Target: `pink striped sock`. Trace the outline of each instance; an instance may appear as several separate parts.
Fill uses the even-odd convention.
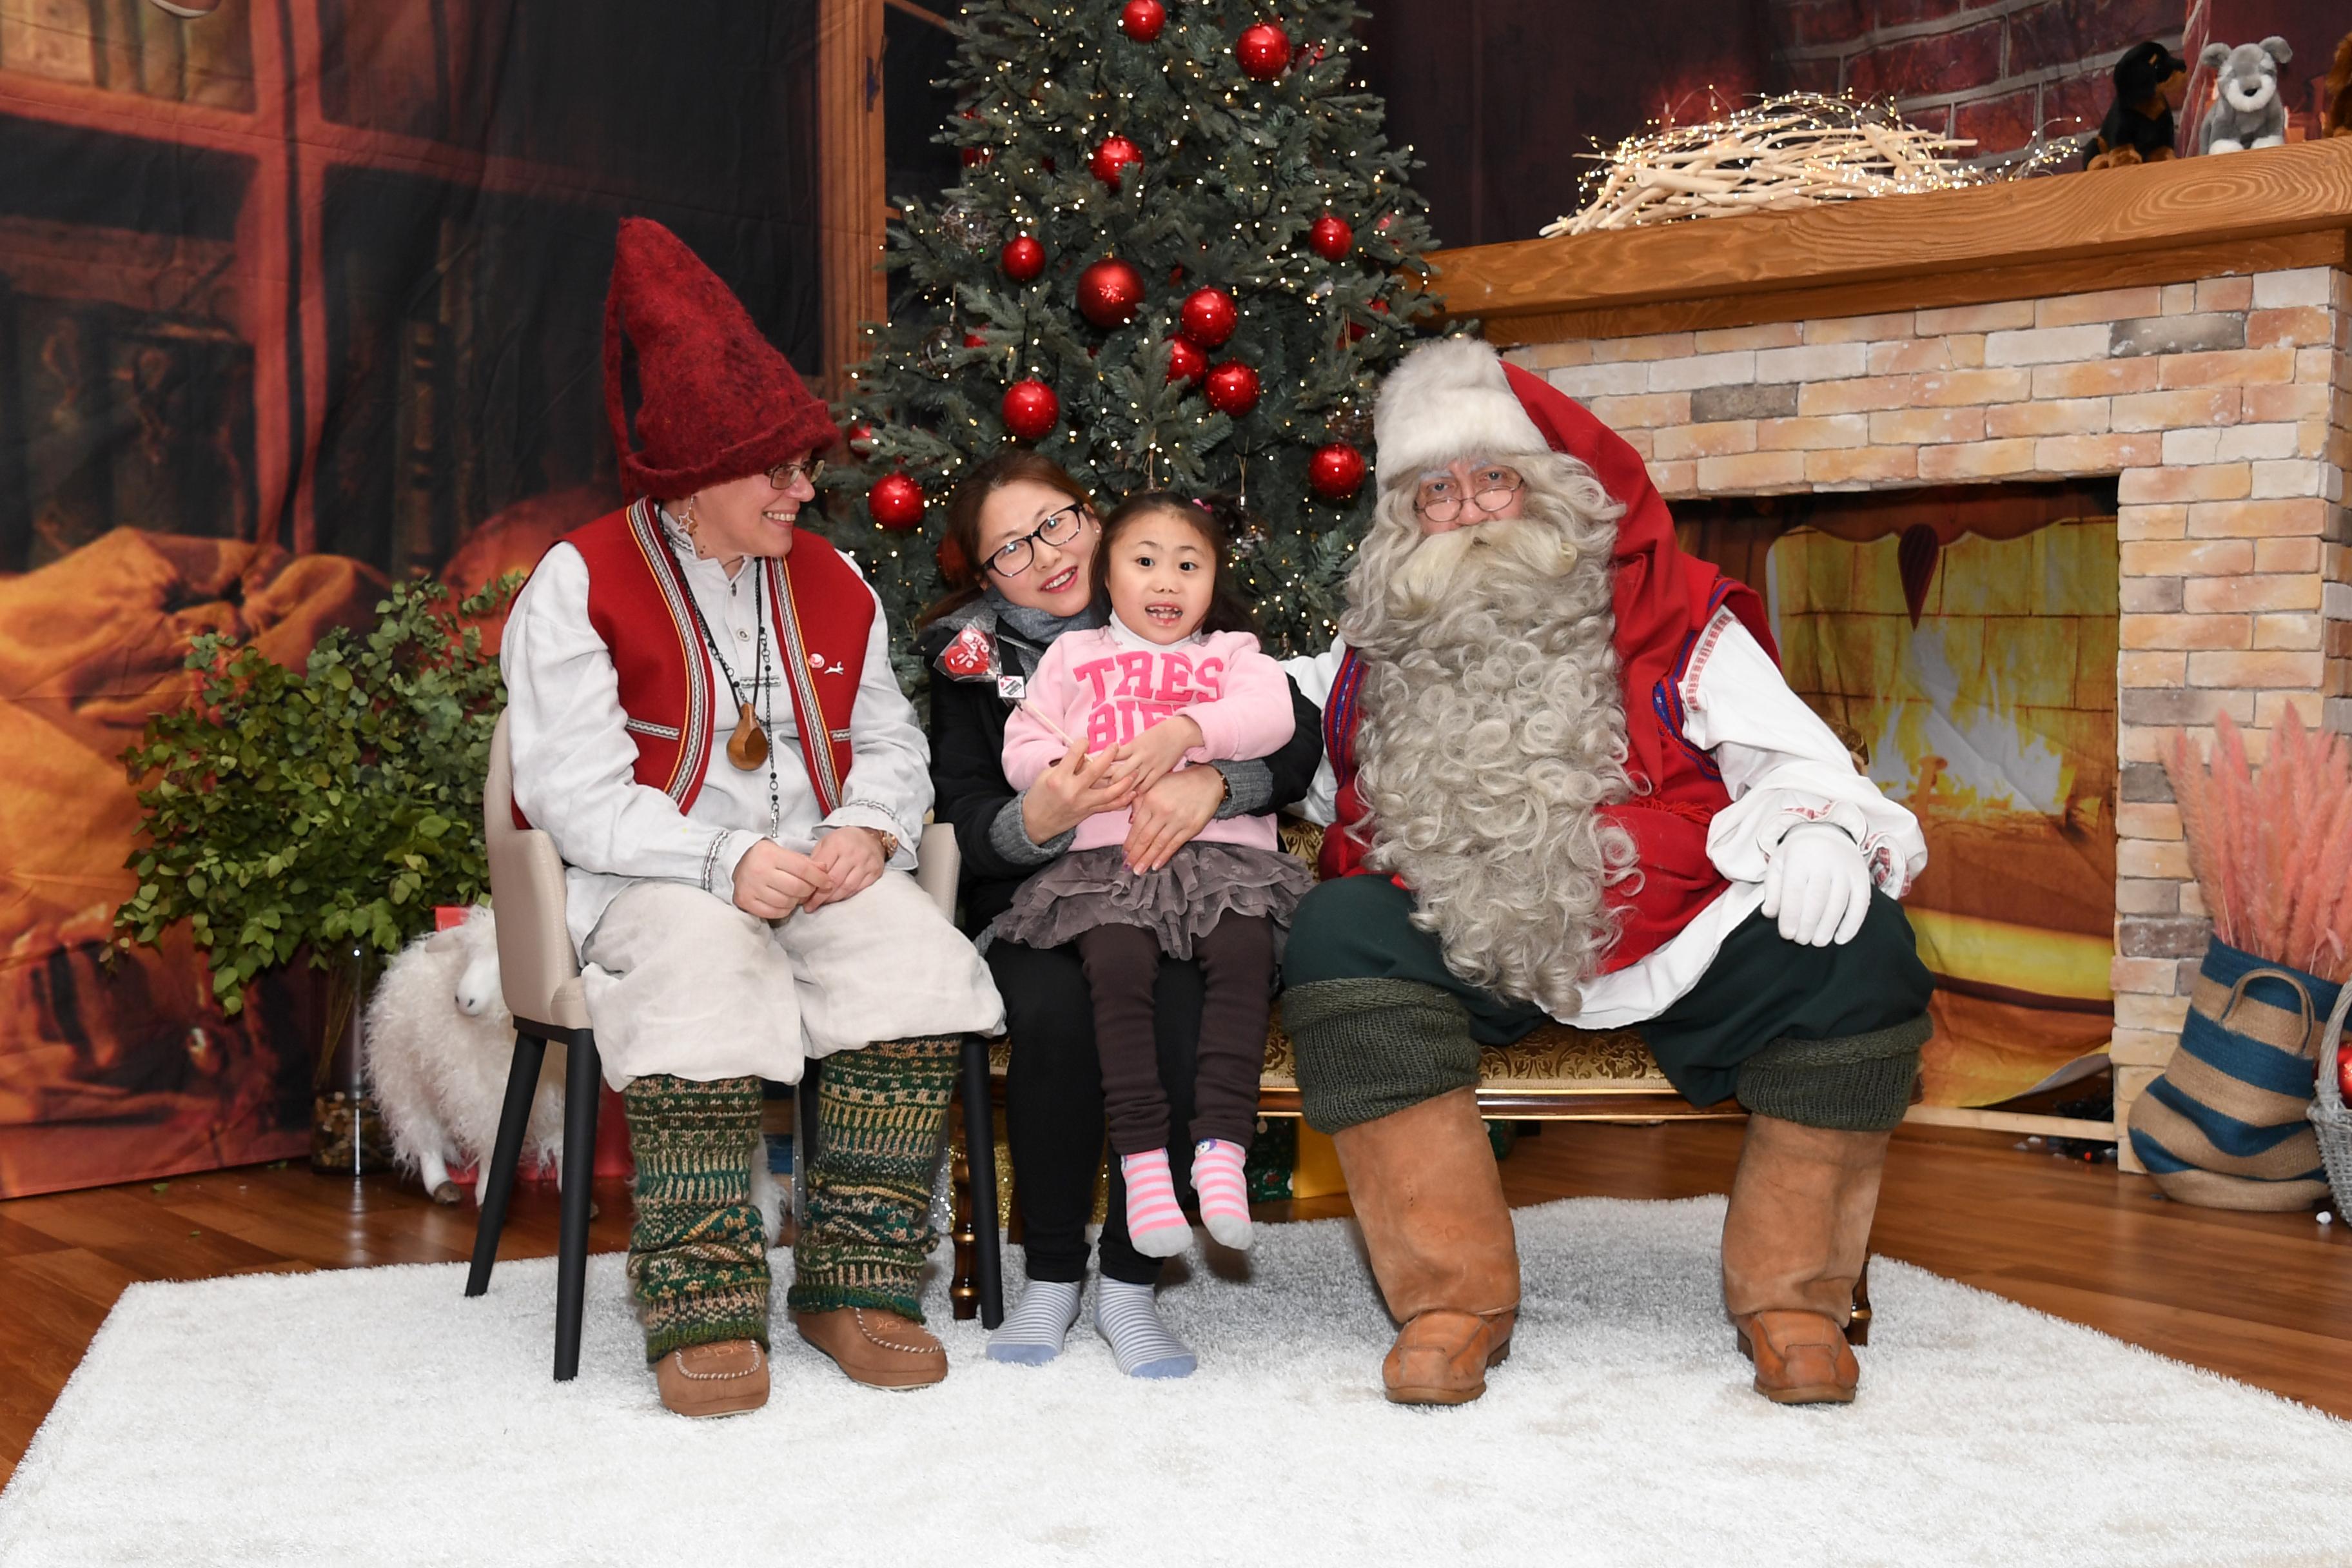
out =
[[[1213,1239],[1229,1247],[1246,1250],[1252,1243],[1252,1226],[1248,1211],[1244,1169],[1245,1150],[1234,1142],[1213,1138],[1197,1143],[1192,1163],[1192,1184],[1199,1198],[1202,1218]]]
[[[1165,1149],[1154,1149],[1145,1152],[1120,1156],[1120,1171],[1126,1185],[1126,1215],[1130,1243],[1140,1255],[1156,1258],[1171,1257],[1187,1249],[1192,1235],[1176,1196]]]

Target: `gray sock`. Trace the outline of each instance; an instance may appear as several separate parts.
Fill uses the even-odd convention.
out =
[[[1043,1364],[1061,1354],[1066,1333],[1079,1317],[1082,1286],[1076,1282],[1030,1280],[1012,1310],[990,1337],[985,1355],[992,1361],[1023,1364]]]
[[[1169,1331],[1157,1313],[1154,1286],[1101,1278],[1097,1282],[1095,1313],[1096,1328],[1108,1343],[1123,1374],[1156,1379],[1186,1377],[1195,1370],[1198,1361],[1193,1352]]]

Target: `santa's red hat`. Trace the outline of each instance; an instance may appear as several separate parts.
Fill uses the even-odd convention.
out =
[[[607,406],[625,493],[675,500],[712,484],[748,477],[833,447],[839,434],[824,405],[810,394],[785,357],[763,337],[734,294],[683,242],[658,222],[635,216],[621,223],[606,307],[604,353]],[[635,348],[640,399],[633,443],[623,395],[624,342]]]

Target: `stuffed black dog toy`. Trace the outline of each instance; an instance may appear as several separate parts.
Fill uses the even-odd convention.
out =
[[[2174,112],[2181,104],[2188,79],[2189,65],[2158,41],[2147,41],[2135,47],[2119,58],[2113,70],[2115,98],[2099,132],[2083,144],[2084,165],[2088,171],[2176,157]]]

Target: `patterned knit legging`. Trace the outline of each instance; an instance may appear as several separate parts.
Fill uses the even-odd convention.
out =
[[[806,1171],[806,1216],[794,1249],[795,1275],[786,1302],[796,1312],[858,1306],[884,1309],[921,1322],[918,1275],[937,1237],[929,1223],[932,1174],[959,1059],[959,1044],[950,1038],[889,1041],[824,1058],[817,1098],[818,1148]]]
[[[749,1165],[758,1143],[762,1089],[756,1077],[698,1082],[659,1075],[635,1079],[625,1095],[636,1171],[636,1210],[626,1268],[652,1362],[684,1346],[730,1339],[768,1340],[770,1276],[761,1220],[751,1200]],[[808,1209],[795,1250],[795,1280],[787,1299],[796,1311],[857,1305],[886,1309],[921,1321],[917,1276],[935,1239],[929,1224],[931,1173],[958,1060],[957,1041],[924,1039],[886,1042],[825,1058],[817,1096],[817,1153],[807,1169]]]

